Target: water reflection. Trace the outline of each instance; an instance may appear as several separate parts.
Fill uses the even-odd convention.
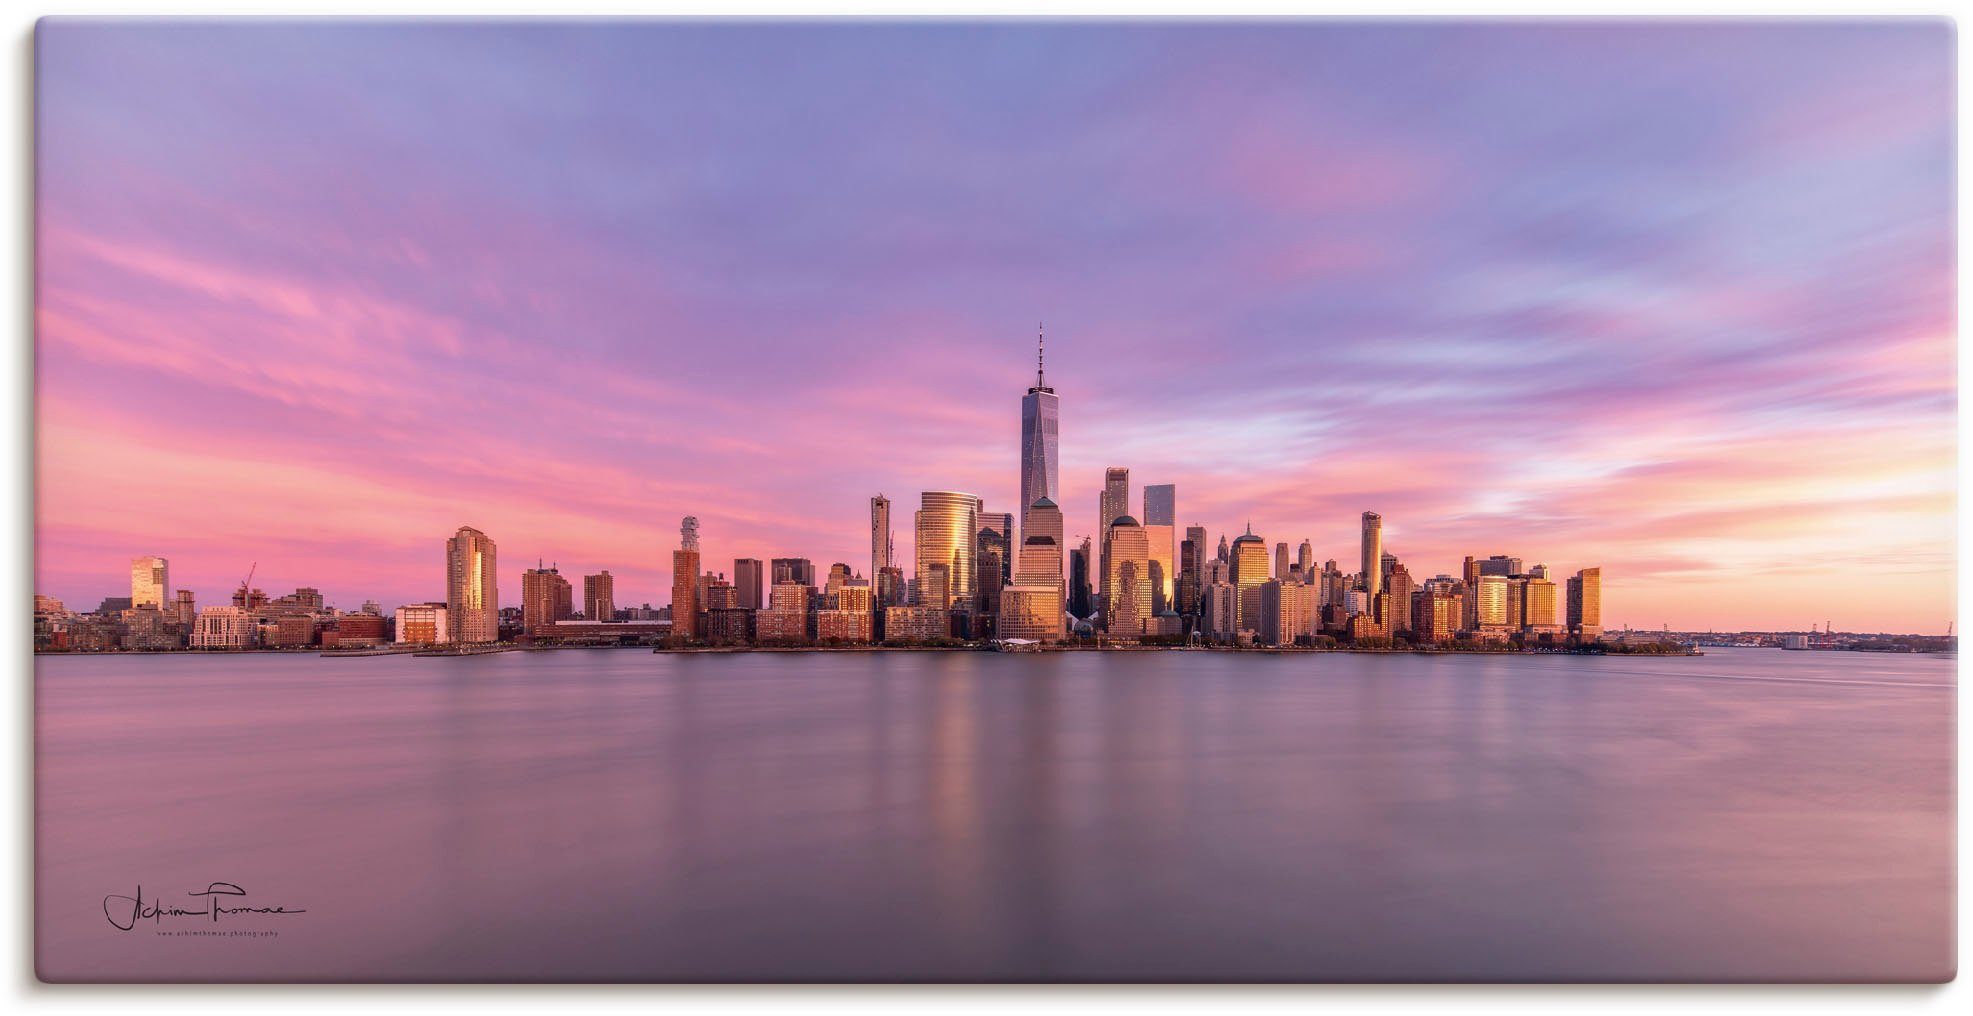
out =
[[[1090,654],[659,655],[608,651],[497,655],[456,660],[154,657],[38,660],[39,958],[46,977],[150,979],[1864,979],[1941,977],[1950,967],[1952,662],[1729,650],[1699,660]],[[231,880],[310,908],[272,940],[203,942],[108,928],[97,903],[142,881],[149,888]]]

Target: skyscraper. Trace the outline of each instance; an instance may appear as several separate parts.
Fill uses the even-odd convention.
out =
[[[1090,560],[1093,552],[1090,538],[1084,537],[1079,546],[1070,551],[1069,572],[1069,611],[1079,620],[1087,620],[1094,615],[1093,592],[1090,579]]]
[[[1288,580],[1290,568],[1290,553],[1288,544],[1284,542],[1278,542],[1275,547],[1274,556],[1274,578],[1284,582]]]
[[[583,611],[585,618],[591,621],[611,621],[614,616],[614,578],[607,569],[597,574],[584,576]]]
[[[1037,349],[1037,375],[1035,385],[1028,390],[1022,401],[1021,464],[1017,503],[1023,509],[1044,497],[1058,504],[1062,501],[1059,480],[1059,398],[1053,388],[1046,386],[1043,365],[1043,340],[1038,326]],[[1024,517],[1021,522],[1021,532],[1026,533],[1026,521]]]
[[[1600,568],[1586,568],[1579,571],[1567,580],[1567,626],[1570,634],[1592,640],[1601,635],[1600,605]]]
[[[789,582],[811,587],[815,586],[815,570],[812,561],[806,558],[774,558],[769,561],[772,586]]]
[[[1374,512],[1363,512],[1362,519],[1360,582],[1363,590],[1372,600],[1382,589],[1381,577],[1382,571],[1381,516]]]
[[[1315,577],[1312,542],[1306,538],[1300,545],[1297,559],[1297,563],[1302,574],[1303,581],[1310,584],[1315,584]]]
[[[697,639],[700,634],[698,588],[700,556],[697,519],[693,516],[685,516],[681,521],[680,531],[681,537],[679,548],[673,552],[673,575],[671,609],[672,624],[671,639],[674,644],[687,644]]]
[[[1039,546],[1033,542],[1033,537],[1047,537],[1055,557],[1054,564],[1045,569],[1055,582],[1061,582],[1064,574],[1061,556],[1064,543],[1064,523],[1061,510],[1052,499],[1042,497],[1027,507],[1024,512],[1027,522],[1022,534],[1024,542],[1016,562],[1015,581],[1025,583],[1029,581],[1023,570],[1031,567],[1030,562],[1041,562]]]
[[[1234,631],[1249,630],[1258,631],[1260,618],[1260,587],[1268,581],[1268,556],[1265,541],[1252,533],[1250,524],[1245,534],[1235,539],[1231,549],[1231,581],[1234,588]]]
[[[733,582],[737,596],[737,607],[741,609],[758,610],[764,606],[765,569],[759,559],[743,558],[734,560]]]
[[[1150,563],[1147,577],[1151,585],[1154,613],[1163,613],[1171,609],[1175,599],[1176,571],[1175,484],[1146,485],[1142,490],[1143,524],[1149,551]]]
[[[170,589],[168,577],[168,563],[165,558],[154,556],[142,556],[131,559],[131,604],[133,608],[152,607],[162,609],[170,599]]]
[[[921,507],[915,517],[915,579],[922,589],[928,589],[932,565],[946,568],[944,598],[939,602],[926,601],[924,605],[949,610],[954,602],[969,606],[977,591],[975,551],[981,500],[973,494],[951,491],[929,491],[921,493]]]
[[[454,642],[477,643],[497,641],[499,637],[496,544],[475,528],[462,526],[447,543],[447,618],[450,640]]]
[[[546,633],[549,625],[568,618],[572,611],[572,585],[561,577],[557,568],[543,566],[538,563],[537,569],[524,570],[522,578],[522,622],[524,634],[536,636]]]
[[[1111,571],[1108,559],[1109,529],[1116,520],[1128,514],[1129,469],[1125,467],[1110,467],[1105,470],[1104,486],[1099,495],[1099,524],[1096,536],[1098,542],[1097,609],[1101,612],[1107,609],[1105,605]]]
[[[1104,628],[1113,635],[1134,636],[1142,634],[1144,622],[1153,616],[1153,596],[1149,579],[1150,555],[1144,529],[1132,516],[1122,515],[1115,520],[1106,533],[1105,555],[1110,571],[1105,578],[1106,595],[1103,605]]]
[[[874,582],[882,573],[884,569],[892,566],[892,535],[890,515],[892,503],[881,493],[870,499],[870,530],[871,562],[869,574]],[[741,581],[736,567],[735,583]]]

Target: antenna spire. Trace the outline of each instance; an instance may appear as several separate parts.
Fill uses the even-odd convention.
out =
[[[1037,387],[1045,387],[1045,378],[1043,366],[1045,346],[1043,324],[1038,321],[1037,342]]]

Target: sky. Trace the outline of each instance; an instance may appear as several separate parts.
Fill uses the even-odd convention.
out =
[[[1954,612],[1955,433],[1952,27],[1946,22],[1200,23],[125,22],[54,19],[37,30],[36,589],[82,608],[127,591],[132,555],[169,557],[172,584],[219,603],[250,569],[271,594],[314,585],[340,608],[444,598],[443,541],[468,524],[497,541],[503,604],[518,605],[521,570],[545,559],[571,578],[608,567],[621,604],[666,604],[680,516],[697,515],[707,569],[783,555],[868,568],[868,498],[890,496],[902,558],[919,490],[967,490],[1014,511],[1021,395],[1032,382],[1036,326],[1047,325],[1049,382],[1061,395],[1061,474],[1069,539],[1094,534],[1103,467],[1130,466],[1134,508],[1144,483],[1176,483],[1179,524],[1300,544],[1353,570],[1360,512],[1382,513],[1386,545],[1421,579],[1500,552],[1564,573],[1601,566],[1606,626],[1942,632]]]

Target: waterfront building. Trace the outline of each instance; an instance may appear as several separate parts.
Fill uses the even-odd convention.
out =
[[[718,609],[740,609],[740,597],[738,589],[721,576],[715,576],[710,582],[702,584],[700,591],[701,597],[700,608],[702,612]]]
[[[447,614],[450,641],[468,643],[493,642],[499,640],[499,611],[497,581],[497,549],[493,540],[470,526],[461,526],[447,544]]]
[[[1058,394],[1045,383],[1042,338],[1038,331],[1036,382],[1022,398],[1020,465],[1020,482],[1017,491],[1017,506],[1029,506],[1045,498],[1056,504],[1062,502],[1059,480],[1059,426],[1060,404]],[[1028,532],[1025,514],[1021,522],[1021,534]]]
[[[1413,594],[1411,631],[1422,641],[1441,643],[1451,640],[1459,630],[1462,622],[1460,601],[1457,597],[1433,588],[1424,588]]]
[[[925,642],[950,638],[951,616],[947,609],[923,606],[886,607],[884,626],[884,641],[888,643],[907,642]]]
[[[450,627],[447,617],[448,605],[443,602],[428,602],[401,606],[395,610],[396,643],[407,645],[436,645],[450,642]],[[343,620],[338,620],[338,645],[343,647],[342,632]]]
[[[156,556],[140,556],[132,559],[130,564],[131,580],[131,604],[133,608],[149,607],[163,610],[170,598],[170,589],[168,575],[168,562],[165,558]]]
[[[258,621],[247,609],[231,605],[208,607],[198,612],[190,640],[191,647],[201,649],[242,649],[254,647],[258,638]]]
[[[1300,582],[1274,579],[1260,586],[1259,627],[1256,633],[1256,640],[1267,645],[1288,646],[1308,641],[1316,634],[1318,616],[1313,587]]]
[[[1389,616],[1378,618],[1392,638],[1398,638],[1412,630],[1412,598],[1416,587],[1413,579],[1407,568],[1393,556],[1386,554],[1383,581],[1385,592],[1389,594]]]
[[[880,606],[885,607],[905,605],[908,599],[908,584],[900,567],[889,566],[882,569],[876,576],[876,597]]]
[[[593,621],[608,621],[614,619],[614,578],[607,569],[599,573],[584,576],[583,613],[586,618]]]
[[[1056,502],[1048,498],[1041,498],[1029,505],[1024,512],[1026,523],[1021,531],[1022,545],[1014,561],[1014,579],[1021,582],[1024,570],[1031,568],[1030,559],[1043,552],[1042,547],[1052,548],[1055,557],[1054,566],[1042,569],[1058,583],[1064,580],[1064,567],[1062,553],[1065,546],[1063,514]],[[1046,537],[1047,544],[1030,544],[1030,537]]]
[[[976,540],[976,553],[992,548],[1000,563],[1000,581],[1003,586],[1012,579],[1013,553],[1016,545],[1012,514],[981,511],[978,516],[978,536]],[[983,585],[986,578],[985,564],[978,564],[979,574]]]
[[[1018,581],[1002,590],[996,626],[997,637],[1004,639],[1029,639],[1044,642],[1056,642],[1064,639],[1064,621],[1061,589],[1058,583]],[[1045,541],[1048,537],[1036,537]]]
[[[676,644],[689,644],[700,637],[700,604],[698,600],[698,579],[700,567],[700,553],[697,518],[693,516],[686,516],[681,520],[679,548],[673,552],[673,582],[671,606],[671,640]]]
[[[915,578],[922,590],[926,587],[934,565],[946,571],[945,589],[935,598],[922,599],[924,605],[948,610],[953,604],[968,605],[977,593],[976,547],[982,501],[974,494],[952,491],[929,491],[921,493],[921,506],[915,515]]]
[[[1600,615],[1600,568],[1584,568],[1567,580],[1566,624],[1570,634],[1585,640],[1593,640],[1600,636],[1602,629]]]
[[[361,612],[339,614],[335,621],[336,647],[341,648],[365,648],[383,645],[389,637],[389,621],[379,612],[359,611]],[[450,609],[449,602],[446,606],[447,615],[445,619],[446,628],[442,629],[450,640],[450,633],[457,630],[449,617]],[[326,631],[324,635],[325,647],[329,642]]]
[[[1233,541],[1230,560],[1230,579],[1236,590],[1234,632],[1258,632],[1261,618],[1260,589],[1270,578],[1267,548],[1264,540],[1253,534],[1249,525],[1245,533]]]
[[[1562,630],[1559,616],[1555,584],[1550,580],[1531,576],[1522,582],[1523,605],[1521,620],[1523,630],[1533,634],[1559,634]]]
[[[561,577],[557,568],[541,566],[538,561],[537,569],[524,570],[522,578],[522,630],[525,635],[534,636],[545,626],[569,618],[573,613],[571,584]]]
[[[806,584],[794,581],[778,582],[771,587],[768,607],[758,612],[756,619],[756,639],[764,644],[800,644],[808,641],[808,621],[812,589]]]
[[[734,607],[711,607],[704,612],[707,644],[714,646],[734,646],[747,645],[754,641],[754,624],[757,608]]]

